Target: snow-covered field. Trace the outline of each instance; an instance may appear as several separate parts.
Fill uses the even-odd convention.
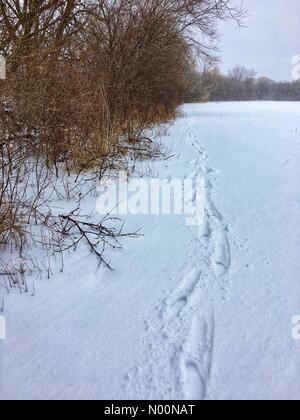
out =
[[[300,399],[300,342],[292,338],[292,318],[300,312],[300,103],[211,103],[186,105],[183,109],[184,115],[173,124],[163,141],[168,149],[172,147],[173,158],[149,164],[150,172],[164,178],[204,177],[205,181],[206,213],[204,228],[185,226],[185,216],[127,216],[125,229],[132,231],[142,228],[143,238],[123,240],[124,250],[110,251],[114,272],[99,268],[95,258],[85,246],[65,257],[63,274],[60,260],[51,262],[53,276],[35,281],[35,293],[20,296],[17,292],[4,296],[7,325],[7,339],[0,342],[0,399]],[[86,198],[86,209],[95,210],[97,197]]]

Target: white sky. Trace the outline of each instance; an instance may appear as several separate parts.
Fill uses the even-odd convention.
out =
[[[243,3],[248,12],[249,17],[244,20],[245,28],[239,28],[233,21],[221,23],[219,30],[221,35],[222,63],[220,65],[221,70],[227,73],[228,70],[239,64],[257,71],[258,76],[266,76],[276,80],[292,80],[292,58],[296,55],[300,55],[300,0],[244,0]],[[237,2],[242,0],[234,0]]]

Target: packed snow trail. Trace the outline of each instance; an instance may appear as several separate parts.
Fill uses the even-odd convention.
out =
[[[187,105],[183,107],[183,116],[174,122],[163,142],[175,158],[147,164],[146,172],[165,179],[183,179],[201,177],[205,180],[205,219],[202,227],[186,227],[185,216],[126,216],[127,232],[143,228],[144,236],[136,241],[125,240],[124,249],[109,253],[115,271],[99,270],[97,262],[84,246],[66,256],[61,274],[61,261],[51,261],[52,278],[35,281],[33,294],[22,296],[12,292],[8,297],[0,287],[7,321],[7,340],[0,342],[0,399],[19,399],[242,399],[300,399],[300,342],[292,338],[292,318],[300,313],[300,261],[299,257],[300,209],[300,103],[219,103]],[[97,197],[85,198],[86,214],[95,209]],[[60,207],[73,205],[61,202]]]

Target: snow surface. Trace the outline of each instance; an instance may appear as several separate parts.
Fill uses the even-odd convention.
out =
[[[123,240],[124,249],[109,252],[115,272],[99,268],[94,256],[83,246],[65,257],[63,273],[59,259],[51,263],[53,275],[49,280],[46,276],[35,282],[35,293],[24,295],[13,293],[4,296],[7,325],[7,341],[0,341],[0,399],[300,399],[300,342],[292,339],[292,318],[300,312],[300,260],[299,256],[300,204],[300,103],[219,103],[185,105],[183,109],[184,115],[173,124],[162,142],[171,149],[174,159],[152,163],[152,170],[162,178],[184,178],[192,174],[204,177],[206,188],[206,221],[202,229],[185,226],[184,216],[127,216],[126,229],[131,232],[142,227],[145,237]],[[97,198],[92,196],[85,198],[86,209],[95,210]]]

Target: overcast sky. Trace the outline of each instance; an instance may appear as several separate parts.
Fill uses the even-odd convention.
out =
[[[222,71],[226,72],[238,64],[240,64],[257,71],[258,76],[266,76],[276,80],[292,80],[292,66],[291,62],[294,55],[300,55],[300,0],[244,0],[244,5],[248,12],[249,17],[245,19],[244,23],[246,27],[240,28],[232,22],[222,23],[220,27],[222,55],[222,62],[220,66]]]

